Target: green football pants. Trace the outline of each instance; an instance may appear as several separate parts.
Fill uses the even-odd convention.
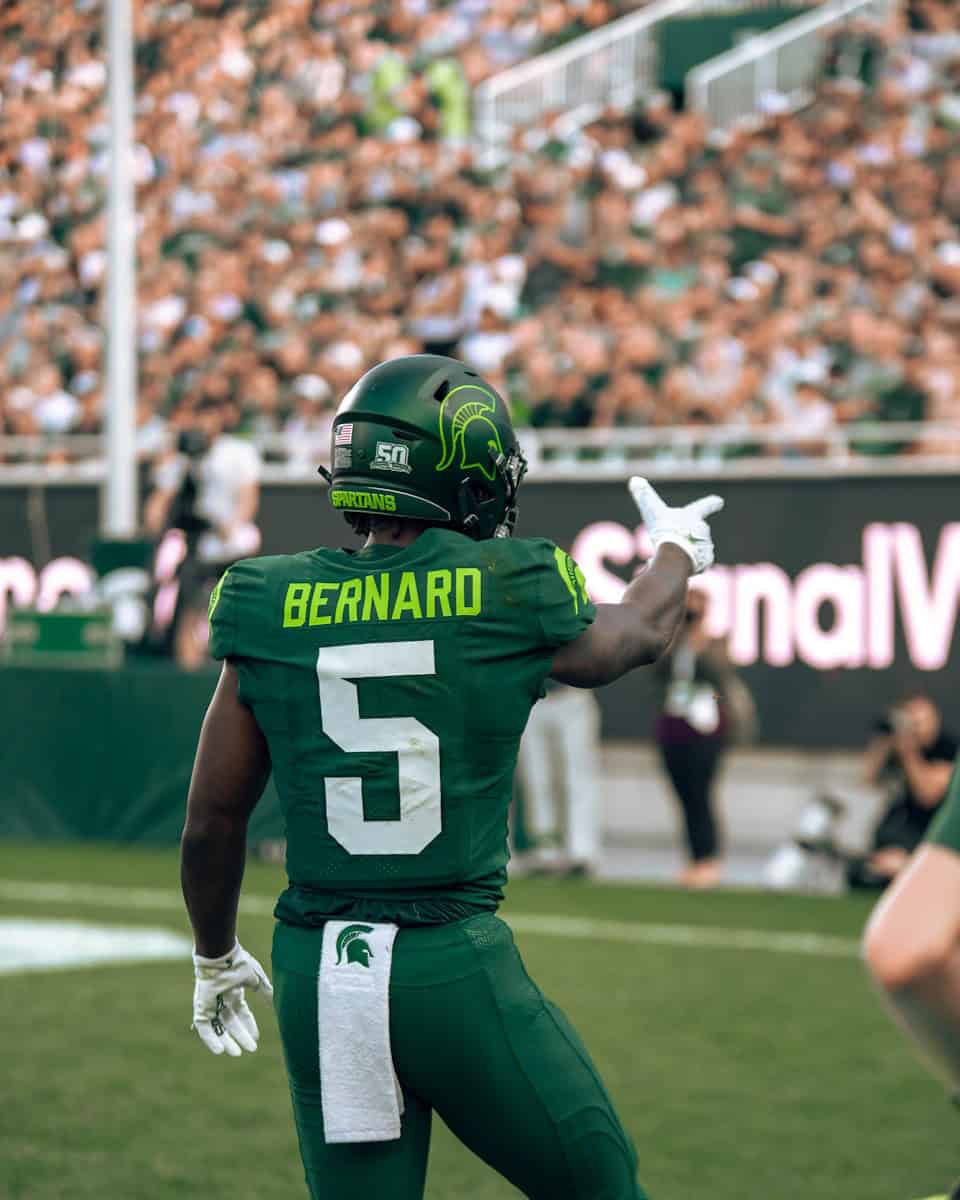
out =
[[[273,948],[275,1000],[306,1178],[312,1200],[415,1200],[423,1196],[433,1109],[465,1145],[532,1200],[646,1200],[636,1180],[636,1155],[586,1049],[564,1015],[545,998],[527,974],[508,926],[491,913],[445,925],[400,929],[395,942],[390,992],[392,1053],[405,1101],[401,1138],[390,1142],[328,1145],[323,1141],[316,990],[323,931],[277,924]]]

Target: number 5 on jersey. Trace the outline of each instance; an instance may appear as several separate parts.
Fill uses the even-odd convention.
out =
[[[439,738],[414,717],[360,717],[356,679],[435,674],[434,641],[417,641],[321,647],[316,659],[323,732],[346,753],[394,753],[398,756],[400,820],[367,820],[364,815],[361,777],[325,776],[327,822],[330,835],[351,854],[384,855],[416,855],[441,833],[441,791]]]

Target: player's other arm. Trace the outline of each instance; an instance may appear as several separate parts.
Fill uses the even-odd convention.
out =
[[[690,558],[679,547],[669,544],[658,549],[654,557],[630,584],[619,604],[599,604],[595,621],[575,640],[560,648],[553,662],[551,677],[561,682],[580,687],[596,687],[609,683],[635,668],[653,663],[665,652],[675,633],[684,609],[688,581],[693,569]]]
[[[655,662],[669,646],[683,614],[689,577],[708,568],[714,561],[713,539],[706,518],[724,507],[721,498],[711,495],[681,508],[669,508],[646,480],[634,477],[628,485],[656,549],[649,565],[630,583],[619,605],[598,605],[596,619],[580,636],[560,648],[555,657],[550,675],[558,681],[581,687],[596,687],[612,682],[634,668]]]
[[[236,914],[245,861],[247,822],[263,791],[271,769],[268,747],[250,709],[239,700],[236,668],[227,661],[223,667],[220,679],[203,722],[189,791],[186,821],[181,841],[181,884],[194,933],[197,954],[210,959],[227,954],[236,944]]]
[[[189,792],[187,818],[181,842],[181,885],[195,936],[194,969],[193,1026],[202,1042],[213,1054],[235,1057],[256,1050],[260,1031],[244,996],[248,988],[270,998],[273,989],[262,967],[236,940],[236,916],[245,860],[247,821],[265,786],[270,769],[269,750],[251,712],[239,699],[236,669],[227,661],[203,723]]]

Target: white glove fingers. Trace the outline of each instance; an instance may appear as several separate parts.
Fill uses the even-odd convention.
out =
[[[224,1027],[224,1031],[220,1039],[223,1045],[224,1051],[229,1057],[240,1057],[242,1053],[241,1047],[226,1027]]]
[[[193,1028],[197,1033],[203,1043],[214,1055],[219,1056],[224,1052],[224,1046],[222,1040],[213,1030],[211,1023],[208,1019],[199,1019],[194,1021]]]
[[[725,503],[724,499],[714,493],[708,496],[693,502],[687,506],[687,511],[696,516],[701,518],[705,518],[719,511],[723,508]]]
[[[705,570],[714,562],[714,551],[711,532],[706,518],[722,509],[724,505],[722,498],[713,494],[700,498],[685,506],[676,508],[668,506],[645,477],[633,476],[628,485],[630,493],[637,506],[655,549],[666,543],[675,544],[689,556],[695,575]]]
[[[634,476],[629,480],[628,487],[631,495],[642,515],[646,524],[650,524],[653,519],[667,508],[666,504],[648,481],[642,477]]]
[[[236,1017],[232,1017],[224,1023],[225,1032],[224,1037],[225,1042],[228,1036],[232,1044],[236,1049],[236,1056],[243,1051],[253,1053],[257,1050],[258,1044]],[[232,1053],[231,1048],[227,1046],[227,1054]]]
[[[244,999],[234,1009],[236,1017],[242,1024],[247,1033],[253,1038],[255,1042],[259,1041],[260,1032],[258,1024],[252,1011]]]
[[[236,1009],[225,1013],[223,1019],[225,1029],[239,1046],[244,1050],[251,1053],[257,1049],[259,1035],[259,1031],[252,1013],[246,1003],[241,1001]]]
[[[256,960],[251,960],[255,970],[255,981],[250,986],[268,1000],[273,998],[273,990],[271,982],[263,969]]]
[[[194,1028],[203,1043],[213,1054],[239,1057],[244,1051],[253,1053],[257,1049],[259,1037],[258,1025],[245,999],[244,988],[260,991],[269,1001],[273,995],[273,988],[262,966],[237,943],[232,951],[218,959],[208,959],[195,955]]]

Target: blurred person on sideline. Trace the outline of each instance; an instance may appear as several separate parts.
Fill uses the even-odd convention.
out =
[[[850,861],[846,880],[852,888],[884,888],[899,874],[924,837],[936,811],[947,794],[953,765],[960,743],[953,734],[944,730],[940,710],[927,695],[917,692],[906,696],[876,723],[875,732],[865,751],[864,776],[867,783],[881,788],[887,799],[886,809],[873,835],[870,853]]]
[[[743,732],[753,719],[751,698],[730,664],[723,640],[712,637],[707,628],[707,595],[700,589],[689,590],[683,623],[671,646],[654,668],[661,689],[654,736],[667,774],[680,803],[684,820],[689,862],[677,879],[681,885],[693,888],[708,888],[717,885],[721,878],[720,840],[712,793],[720,764],[734,732]]]
[[[600,723],[600,708],[592,692],[547,680],[545,696],[532,708],[519,750],[518,769],[522,789],[525,829],[535,844],[530,859],[533,868],[575,876],[594,874],[599,850],[598,810],[599,780],[598,744]]]
[[[154,467],[154,487],[146,502],[144,521],[147,532],[158,539],[169,529],[180,529],[185,536],[185,556],[179,570],[179,590],[173,624],[173,643],[176,660],[187,669],[197,669],[206,658],[205,615],[208,590],[229,564],[258,552],[262,536],[255,522],[259,507],[261,458],[253,445],[227,431],[229,408],[223,401],[208,394],[190,412],[180,430],[174,451],[161,455]]]

